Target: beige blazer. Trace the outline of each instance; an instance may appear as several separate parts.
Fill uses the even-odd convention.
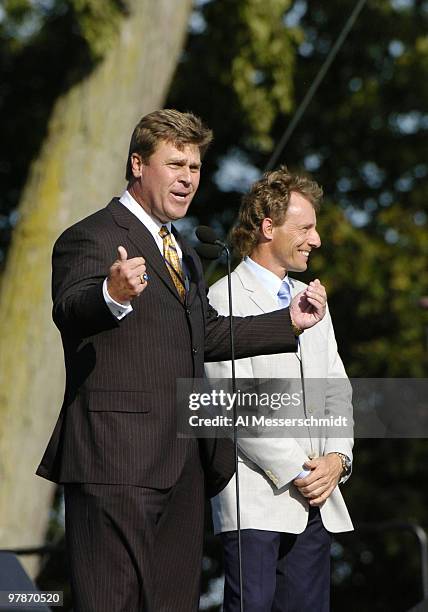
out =
[[[344,453],[352,459],[353,437],[341,438],[312,437],[309,428],[307,437],[243,438],[239,440],[239,467],[241,514],[241,527],[292,533],[301,533],[307,525],[309,507],[307,501],[291,482],[302,468],[304,462],[311,453],[321,456],[333,451]],[[339,355],[329,310],[322,321],[301,335],[298,354],[261,355],[236,361],[236,378],[262,378],[299,379],[303,371],[305,395],[306,417],[311,414],[346,415],[352,423],[352,390]],[[232,274],[232,287],[234,314],[242,316],[260,314],[278,309],[277,301],[263,286],[245,263],[241,262]],[[211,500],[215,533],[236,530],[235,475],[224,490]],[[336,488],[320,509],[324,526],[331,532],[341,532],[353,530],[353,526],[340,490]],[[210,287],[209,302],[222,314],[228,314],[227,276]],[[211,378],[231,378],[230,361],[205,364],[207,376]],[[304,283],[290,278],[293,296],[306,287]],[[319,385],[319,379],[342,379],[339,384]]]

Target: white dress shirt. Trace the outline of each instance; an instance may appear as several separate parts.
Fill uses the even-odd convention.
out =
[[[152,235],[163,258],[163,240],[159,234],[159,231],[164,224],[171,234],[172,239],[175,244],[180,261],[182,264],[182,250],[180,246],[175,240],[174,236],[171,231],[171,222],[163,223],[158,220],[147,213],[144,209],[131,195],[128,191],[125,191],[119,200],[123,205],[141,221]],[[109,295],[107,287],[107,277],[103,284],[103,297],[109,309],[116,318],[120,320],[130,313],[133,309],[130,302],[122,303],[117,302]]]

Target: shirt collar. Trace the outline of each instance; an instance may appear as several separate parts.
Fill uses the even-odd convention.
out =
[[[145,210],[133,197],[128,191],[125,191],[119,201],[139,219],[156,239],[159,237],[159,231],[164,224],[167,228],[170,233],[171,231],[171,222],[163,223],[149,214]]]
[[[290,288],[290,295],[291,293],[291,287],[288,275],[285,276],[282,280],[275,274],[266,268],[257,263],[248,256],[244,257],[244,263],[248,266],[251,271],[258,279],[263,286],[271,293],[274,298],[276,299],[281,286],[284,282],[288,284]]]

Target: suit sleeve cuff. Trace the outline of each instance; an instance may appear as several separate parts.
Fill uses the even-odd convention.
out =
[[[244,454],[262,470],[275,486],[278,490],[293,481],[300,472],[304,469],[303,465],[308,458],[304,451],[293,439],[279,438],[242,438],[239,442],[240,451]]]

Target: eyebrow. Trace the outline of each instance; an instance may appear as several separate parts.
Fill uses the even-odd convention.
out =
[[[179,165],[186,165],[188,160],[184,158],[173,157],[166,160],[166,163],[169,164],[171,163]],[[202,164],[201,162],[195,162],[188,164],[192,167],[196,167],[200,168]]]

